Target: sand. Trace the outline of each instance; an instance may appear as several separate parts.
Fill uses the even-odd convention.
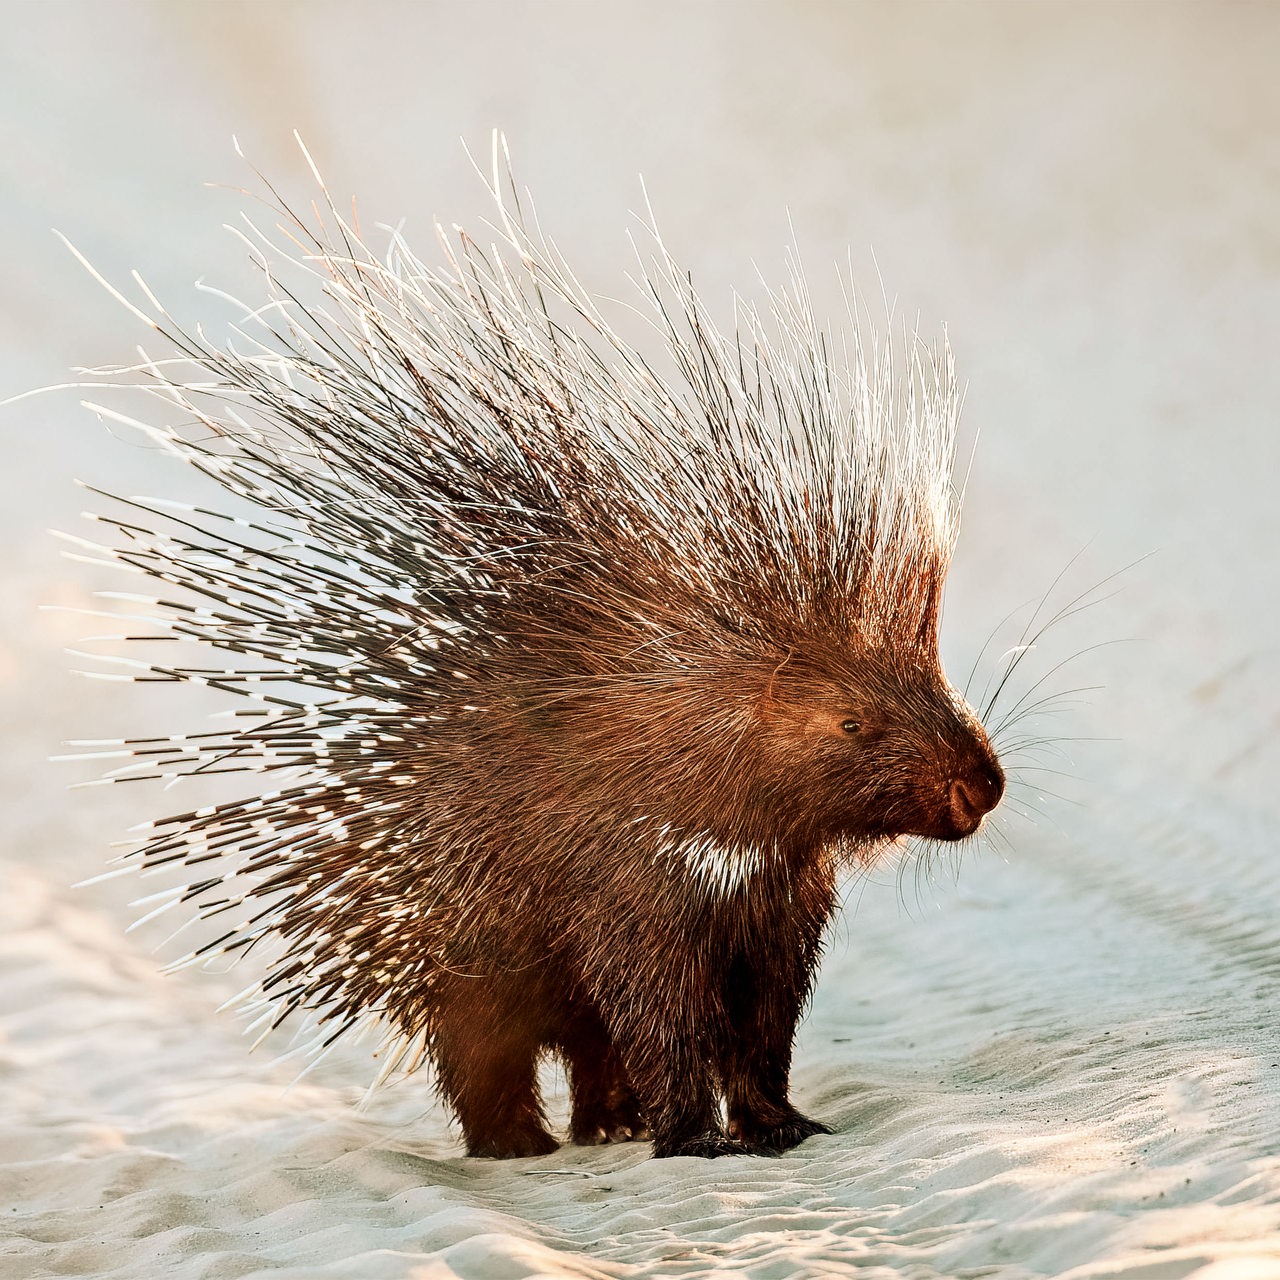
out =
[[[796,1051],[795,1098],[837,1130],[777,1159],[649,1161],[643,1143],[502,1163],[469,1160],[425,1076],[397,1083],[360,1107],[371,1064],[363,1047],[345,1047],[300,1081],[285,1037],[254,1050],[222,1003],[249,975],[162,968],[179,950],[157,926],[126,933],[144,885],[113,879],[85,888],[130,824],[177,803],[154,789],[65,787],[93,770],[45,763],[63,740],[192,721],[203,708],[162,691],[73,679],[67,654],[95,625],[40,605],[91,606],[110,575],[61,559],[47,527],[77,528],[75,475],[122,491],[178,493],[185,480],[57,394],[1,409],[0,598],[0,1277],[468,1277],[700,1275],[1255,1280],[1280,1276],[1280,860],[1278,856],[1280,363],[1273,352],[1280,299],[1278,13],[1264,6],[536,6],[371,6],[366,25],[392,46],[375,57],[348,6],[7,4],[0,61],[5,290],[0,299],[0,398],[65,378],[68,366],[126,360],[141,335],[47,233],[57,225],[118,281],[136,266],[190,319],[220,314],[194,277],[243,283],[242,254],[219,227],[244,201],[199,181],[248,182],[229,135],[295,193],[304,189],[289,130],[300,127],[333,183],[426,248],[430,213],[471,220],[483,201],[456,138],[480,147],[501,123],[559,241],[602,288],[615,291],[642,170],[668,236],[711,297],[759,265],[776,277],[791,209],[811,272],[851,250],[862,280],[878,269],[905,311],[948,326],[970,386],[965,423],[980,435],[945,621],[948,666],[960,679],[1003,614],[1041,596],[1070,561],[1050,609],[1123,569],[1092,608],[1046,635],[1027,666],[1053,692],[1091,686],[1048,730],[1065,738],[1039,775],[1028,757],[990,834],[952,864],[882,868],[850,884]],[[1017,636],[1024,610],[979,663],[978,689]],[[564,1081],[547,1072],[552,1117],[564,1126]]]

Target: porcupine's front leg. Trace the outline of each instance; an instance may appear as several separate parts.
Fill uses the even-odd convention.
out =
[[[752,1153],[749,1147],[725,1134],[720,1117],[719,1096],[716,1090],[714,1040],[723,1030],[723,1014],[715,997],[702,982],[686,974],[683,981],[670,981],[672,970],[651,965],[632,967],[601,1003],[611,1037],[652,1134],[654,1157],[683,1156],[713,1157]]]
[[[592,1005],[582,1005],[568,1018],[559,1038],[559,1048],[567,1064],[571,1104],[570,1137],[576,1145],[591,1145],[644,1139],[650,1136],[639,1102],[627,1076],[621,1057],[613,1044],[597,1010]]]
[[[726,1100],[729,1134],[752,1150],[777,1153],[795,1146],[812,1136],[834,1132],[829,1126],[804,1116],[789,1102],[789,1077],[795,1029],[809,989],[816,960],[820,930],[809,930],[806,937],[799,930],[792,938],[775,937],[771,955],[738,955],[730,965],[725,979],[725,1007],[730,1027],[721,1064]]]
[[[752,1154],[754,1149],[726,1135],[722,1126],[708,1063],[695,1038],[666,1029],[665,1034],[648,1036],[643,1042],[635,1042],[630,1031],[621,1030],[623,1061],[649,1123],[653,1139],[654,1157],[691,1156],[714,1158],[719,1156]]]

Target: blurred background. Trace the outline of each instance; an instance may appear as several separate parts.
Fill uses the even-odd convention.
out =
[[[1130,1015],[1183,1017],[1168,1034],[1207,1079],[1206,1134],[1249,1129],[1242,1151],[1279,1157],[1269,1010],[1280,991],[1280,882],[1274,837],[1280,760],[1280,358],[1280,6],[1270,3],[843,2],[271,0],[0,0],[0,400],[75,379],[72,369],[130,362],[149,335],[72,257],[55,230],[128,294],[135,269],[180,320],[223,334],[230,309],[196,281],[251,299],[258,288],[242,245],[224,227],[258,205],[256,167],[299,206],[315,193],[293,131],[303,136],[340,207],[356,195],[363,228],[396,224],[430,261],[434,219],[479,228],[488,202],[465,148],[483,165],[499,128],[547,229],[592,289],[625,298],[633,229],[647,190],[667,241],[721,321],[732,319],[732,289],[781,280],[793,226],[819,303],[839,312],[835,265],[848,263],[875,311],[886,301],[930,336],[946,324],[968,392],[963,422],[974,460],[944,623],[944,656],[960,681],[1001,619],[1020,609],[979,663],[979,690],[1046,591],[1050,615],[1084,592],[1098,602],[1045,635],[1024,669],[1047,692],[1092,687],[1060,726],[1059,775],[1028,775],[995,852],[948,886],[927,931],[902,920],[893,875],[860,895],[854,943],[872,975],[854,1009],[849,975],[826,974],[810,1026],[805,1087],[856,1100],[861,1077],[934,1052],[955,1065],[999,1028],[1046,1036],[1027,1052],[1036,1069],[1072,1037],[1091,1046],[1112,1033],[1138,951],[1148,961]],[[212,1079],[217,1000],[242,983],[223,977],[154,980],[156,960],[121,941],[137,885],[68,886],[99,871],[125,827],[171,803],[152,789],[65,790],[93,768],[48,765],[64,739],[116,736],[125,725],[181,731],[202,708],[182,691],[74,679],[65,649],[102,626],[44,605],[95,608],[94,590],[128,588],[116,574],[63,558],[49,528],[85,533],[77,478],[111,491],[183,497],[191,478],[60,390],[0,406],[0,873],[5,876],[0,955],[7,999],[0,1048],[15,1114],[94,1117],[136,1097],[139,1114],[185,1080]],[[1137,1134],[1169,1070],[1154,1058],[1121,1127]],[[1129,1078],[1131,1057],[1080,1087],[1103,1126],[1116,1114],[1097,1085]],[[220,1063],[232,1083],[251,1069],[227,1018]],[[1268,1092],[1211,1074],[1230,1058],[1270,1081]],[[993,1103],[977,1091],[970,1141],[989,1144]],[[1204,952],[1195,995],[1181,975],[1190,939]],[[939,1115],[950,1118],[974,1075],[957,1070]],[[56,1044],[76,1044],[100,1066],[100,1080]],[[948,910],[960,899],[992,908],[981,917]],[[911,1009],[935,1039],[918,1052]],[[262,1115],[281,1110],[275,1076]]]

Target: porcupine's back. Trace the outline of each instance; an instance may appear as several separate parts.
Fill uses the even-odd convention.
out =
[[[735,876],[787,840],[819,844],[828,838],[813,776],[783,768],[803,729],[784,713],[790,693],[851,666],[886,683],[936,662],[936,606],[956,528],[950,473],[958,401],[949,358],[912,347],[899,365],[885,345],[836,347],[816,328],[799,271],[765,318],[742,306],[735,336],[720,335],[659,240],[641,287],[666,346],[664,372],[619,340],[555,251],[525,230],[517,204],[498,200],[502,243],[485,253],[464,235],[446,241],[442,268],[428,268],[397,239],[379,262],[331,209],[327,229],[284,216],[301,265],[322,280],[327,301],[304,308],[268,273],[274,306],[256,311],[238,344],[221,349],[151,318],[190,364],[151,368],[148,382],[201,429],[151,433],[260,513],[247,521],[145,500],[114,516],[116,560],[183,590],[181,600],[148,601],[169,632],[238,656],[222,671],[152,664],[159,678],[210,684],[254,702],[231,731],[144,744],[128,775],[281,769],[279,789],[156,823],[138,854],[148,867],[176,861],[191,868],[172,897],[231,924],[207,950],[240,951],[275,933],[285,941],[264,982],[277,1016],[313,1008],[323,1036],[384,1013],[402,1037],[425,1029],[433,973],[482,963],[519,965],[566,935],[605,927],[590,897],[623,887],[657,911],[735,853]],[[761,727],[762,690],[783,710]]]

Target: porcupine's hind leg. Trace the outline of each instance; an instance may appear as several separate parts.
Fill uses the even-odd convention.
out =
[[[570,1137],[576,1145],[589,1145],[645,1139],[649,1136],[642,1110],[619,1055],[596,1009],[587,1003],[573,1009],[559,1036],[558,1047],[565,1060],[568,1071],[571,1105]]]
[[[552,1152],[560,1145],[547,1130],[537,1080],[537,1059],[543,1046],[546,1017],[538,992],[529,984],[513,982],[509,974],[498,978],[460,977],[450,980],[436,1007],[432,1043],[438,1086],[462,1125],[468,1155],[501,1158],[537,1156]]]
[[[815,1135],[833,1133],[831,1128],[800,1113],[789,1101],[789,1078],[795,1029],[810,987],[825,920],[780,921],[772,932],[771,945],[733,956],[725,976],[724,1003],[729,1026],[721,1061],[729,1134],[754,1150],[773,1153],[788,1149]]]

